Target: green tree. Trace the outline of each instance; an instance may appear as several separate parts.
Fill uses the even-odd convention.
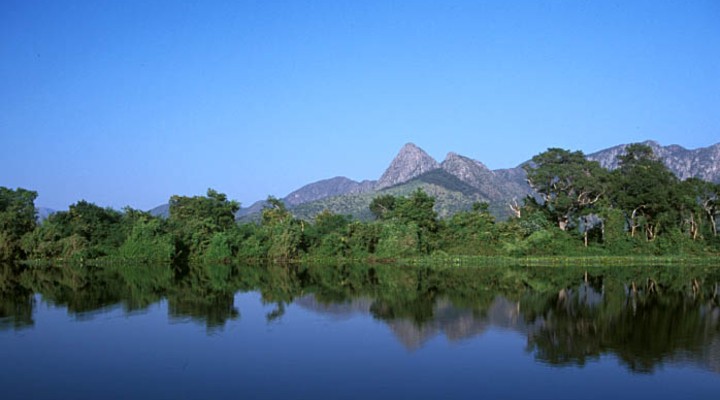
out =
[[[388,194],[386,195],[378,196],[373,199],[369,207],[370,210],[377,220],[383,220],[388,219],[394,214],[392,214],[395,210],[398,202],[396,197],[392,195]]]
[[[391,214],[393,219],[401,223],[407,224],[411,223],[417,225],[418,235],[418,242],[419,250],[424,253],[428,253],[434,248],[434,242],[437,238],[437,234],[440,226],[437,214],[434,209],[435,199],[427,194],[420,188],[419,188],[406,198],[400,198],[396,200],[396,208]]]
[[[701,232],[703,226],[706,226],[710,235],[717,236],[717,215],[720,214],[720,184],[709,182],[696,178],[690,178],[680,183],[680,193],[684,200],[684,205],[687,210],[685,214],[684,223],[690,227],[691,236],[694,238]]]
[[[19,258],[25,255],[21,247],[21,240],[24,235],[34,230],[36,226],[36,211],[34,203],[38,193],[20,188],[15,190],[4,187],[0,187],[0,261]]]
[[[556,148],[551,148],[546,151],[533,157],[532,162],[522,166],[527,174],[528,181],[531,186],[541,197],[543,201],[542,206],[551,218],[561,230],[565,231],[578,224],[578,217],[591,213],[592,207],[605,195],[608,172],[596,162],[587,160],[582,152],[578,151],[574,152]]]
[[[273,260],[284,261],[292,260],[298,256],[302,250],[306,250],[305,239],[305,222],[294,218],[283,202],[273,196],[269,196],[267,200],[267,204],[262,213],[262,229],[268,241],[267,246],[267,257]]]
[[[442,249],[453,254],[465,254],[470,255],[483,254],[487,255],[494,254],[497,248],[496,237],[496,230],[494,217],[489,212],[489,207],[487,203],[474,203],[471,211],[465,211],[456,213],[448,220],[442,233],[443,240]]]
[[[283,201],[272,196],[269,196],[266,201],[267,205],[263,208],[261,222],[262,220],[262,225],[269,226],[281,223],[292,218],[292,214],[287,209]]]
[[[176,239],[176,245],[181,259],[196,259],[201,256],[210,243],[214,235],[219,232],[226,232],[236,228],[235,219],[235,213],[240,209],[239,202],[228,200],[226,195],[209,188],[206,196],[187,197],[183,196],[172,196],[170,200],[170,215],[169,222],[170,228]]]
[[[205,221],[221,230],[228,229],[235,225],[235,213],[240,209],[240,204],[236,201],[232,201],[228,200],[226,195],[218,192],[212,189],[207,189],[207,196],[198,196],[190,197],[173,195],[170,199],[170,220],[175,222],[184,223],[195,223],[199,221]]]
[[[174,241],[164,228],[161,220],[148,215],[137,214],[130,210],[130,214],[136,214],[128,217],[127,218],[133,222],[126,240],[123,243],[117,250],[116,254],[123,259],[134,262],[151,263],[170,263],[173,259],[175,252]],[[126,219],[127,213],[122,216]]]
[[[115,251],[125,240],[128,230],[122,228],[122,213],[110,208],[103,208],[87,201],[81,200],[69,207],[68,211],[57,212],[48,217],[38,230],[34,231],[25,241],[25,246],[33,258],[76,258],[90,259],[105,256]]]
[[[644,232],[647,240],[653,240],[663,228],[672,226],[677,219],[677,206],[680,202],[678,194],[678,180],[672,172],[660,161],[656,159],[651,148],[642,144],[632,144],[627,146],[623,155],[619,156],[619,168],[612,172],[612,204],[625,212],[632,237],[636,236],[638,229]]]

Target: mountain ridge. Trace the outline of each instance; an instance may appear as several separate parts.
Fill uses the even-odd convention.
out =
[[[336,213],[349,214],[363,218],[370,218],[370,213],[358,208],[366,207],[375,195],[386,194],[403,195],[409,193],[410,188],[422,188],[439,196],[438,204],[444,216],[449,212],[467,208],[475,201],[485,201],[491,204],[491,209],[496,216],[502,218],[509,214],[508,205],[514,201],[520,202],[524,197],[533,194],[522,166],[525,162],[516,167],[492,170],[480,161],[450,151],[440,164],[414,143],[408,143],[403,146],[379,179],[358,181],[339,176],[310,183],[290,193],[281,200],[299,217],[310,219],[325,208]],[[641,142],[650,146],[658,157],[682,180],[694,176],[720,184],[720,143],[696,149],[687,149],[676,144],[663,146],[654,140]],[[616,159],[629,144],[622,144],[587,154],[587,158],[599,162],[604,168],[613,169],[617,167]],[[256,220],[266,202],[262,200],[238,211],[237,217],[241,220]]]
[[[694,177],[720,184],[720,143],[695,149],[688,149],[676,144],[664,146],[653,140],[647,140],[641,143],[651,147],[655,156],[663,162],[679,179],[683,180]],[[623,153],[628,144],[622,144],[588,154],[587,158],[598,162],[605,168],[612,170],[618,167],[617,156]]]

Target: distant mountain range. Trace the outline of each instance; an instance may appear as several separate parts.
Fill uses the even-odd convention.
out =
[[[445,159],[439,163],[415,144],[409,143],[402,147],[378,181],[366,180],[359,182],[343,177],[336,177],[311,183],[292,192],[282,199],[295,216],[305,219],[311,219],[318,213],[326,209],[334,213],[351,215],[360,219],[367,219],[371,217],[368,207],[374,197],[385,194],[406,195],[420,187],[436,199],[436,209],[441,217],[446,217],[460,210],[469,209],[474,202],[483,201],[490,203],[490,210],[497,218],[505,218],[510,214],[509,204],[514,200],[520,201],[533,192],[526,181],[526,174],[521,165],[514,168],[491,170],[481,162],[453,152],[448,153]],[[654,141],[645,141],[658,157],[681,179],[696,177],[709,181],[720,183],[720,143],[708,147],[690,150],[677,145],[663,146]],[[623,144],[587,155],[589,159],[598,161],[603,167],[612,169],[617,167],[617,158],[627,145]],[[249,221],[258,220],[265,201],[260,201],[240,210],[237,215],[238,220]],[[166,204],[149,211],[155,215],[168,216],[169,208]]]

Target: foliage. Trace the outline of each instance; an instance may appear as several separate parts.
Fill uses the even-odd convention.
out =
[[[216,233],[229,231],[235,228],[235,214],[240,207],[238,202],[228,200],[226,195],[209,188],[206,196],[187,197],[183,196],[171,196],[170,201],[169,229],[175,238],[175,244],[180,258],[190,260],[200,258],[207,248]]]
[[[626,154],[619,156],[619,168],[613,172],[611,181],[612,191],[611,204],[625,213],[630,228],[631,236],[635,236],[638,231],[645,236],[647,240],[652,240],[660,233],[667,229],[676,217],[677,207],[680,203],[677,178],[659,161],[655,158],[650,147],[642,144],[631,144],[626,149]]]
[[[591,209],[601,198],[605,194],[608,172],[600,167],[599,163],[587,160],[583,153],[579,151],[573,152],[552,147],[545,152],[533,157],[531,162],[523,167],[527,173],[529,183],[543,199],[543,207],[552,219],[557,222],[560,229],[566,230],[579,226],[578,217],[589,214]]]
[[[130,233],[125,241],[117,251],[117,256],[124,260],[133,260],[134,262],[149,263],[170,263],[174,257],[175,251],[173,237],[164,231],[162,221],[158,219],[146,216],[142,218],[138,218],[133,225]]]
[[[123,228],[123,217],[121,213],[113,209],[100,207],[86,201],[82,200],[70,206],[68,211],[61,211],[53,214],[36,230],[24,240],[24,244],[31,257],[38,258],[91,259],[109,255],[117,250],[125,240],[129,230]]]
[[[0,187],[0,261],[4,261],[20,258],[24,255],[21,246],[21,240],[24,235],[33,231],[36,226],[36,210],[34,205],[34,201],[37,196],[36,192],[20,188],[15,190],[4,187]]]

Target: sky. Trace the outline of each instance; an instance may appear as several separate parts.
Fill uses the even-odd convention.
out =
[[[171,195],[201,196],[212,187],[247,206],[270,195],[281,197],[307,183],[340,175],[357,180],[378,179],[405,142],[413,142],[440,161],[451,151],[479,160],[492,169],[513,167],[552,146],[589,153],[615,145],[651,139],[688,148],[706,147],[720,141],[720,1],[453,1],[391,0],[267,1],[62,1],[2,0],[0,12],[0,186],[37,190],[36,205],[61,210],[82,199],[107,207],[148,209],[167,202]]]

